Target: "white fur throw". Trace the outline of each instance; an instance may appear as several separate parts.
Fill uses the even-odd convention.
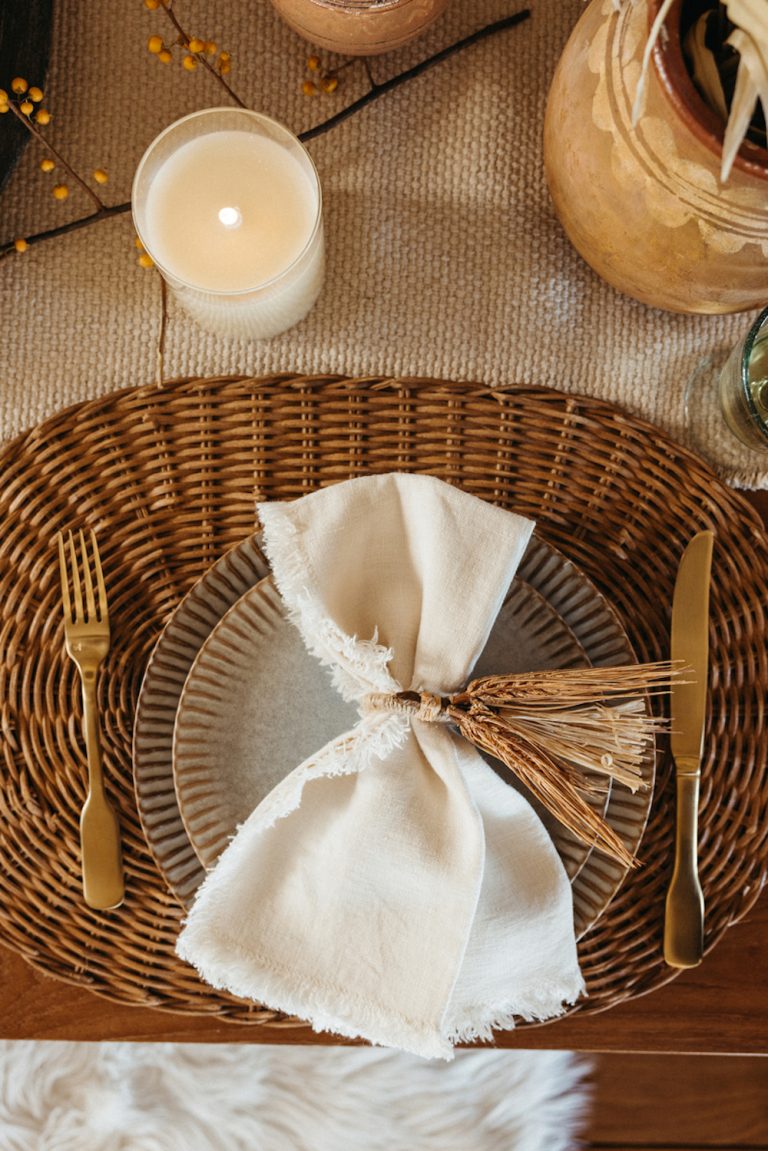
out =
[[[84,1043],[0,1041],[0,1146],[5,1151],[569,1151],[577,1146],[588,1102],[585,1080],[589,1063],[566,1052],[462,1050],[451,1064],[429,1063],[412,1056],[382,1049],[152,1043]]]

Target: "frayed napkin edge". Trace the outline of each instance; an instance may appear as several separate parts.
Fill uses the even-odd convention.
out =
[[[428,1028],[367,1001],[350,1001],[349,990],[323,987],[304,978],[297,980],[294,972],[281,973],[260,962],[236,941],[190,922],[177,940],[176,951],[180,958],[190,963],[207,984],[272,1010],[282,1012],[307,1022],[315,1033],[327,1033],[354,1040],[364,1040],[375,1046],[399,1049],[424,1058],[451,1060],[454,1054],[452,1044],[436,1030]],[[348,1003],[348,1010],[358,1021],[355,1025],[337,1014],[340,991]],[[192,955],[201,948],[206,950],[205,960]],[[315,1003],[310,1014],[306,1007],[310,998]]]
[[[569,981],[529,989],[529,993],[492,1008],[484,1008],[480,1021],[444,1023],[434,1029],[397,1014],[369,1001],[349,1002],[349,1009],[358,1022],[354,1025],[331,1009],[330,1003],[338,1000],[340,990],[302,979],[297,984],[294,973],[281,973],[264,964],[237,942],[211,930],[190,923],[178,939],[176,950],[179,957],[191,964],[209,985],[273,1010],[282,1012],[307,1022],[316,1034],[326,1033],[353,1040],[363,1040],[374,1046],[397,1049],[427,1059],[454,1060],[454,1044],[493,1041],[493,1031],[514,1029],[516,1021],[543,1022],[561,1015],[585,993],[584,980],[578,968]],[[201,944],[207,952],[205,960],[195,960],[190,954],[190,943],[192,952]],[[310,998],[316,1005],[309,1013],[306,1006]],[[341,992],[349,1000],[349,992]]]
[[[442,1026],[443,1034],[453,1044],[493,1041],[493,1032],[514,1030],[520,1020],[532,1023],[541,1023],[560,1017],[581,998],[587,996],[587,988],[578,964],[570,977],[544,983],[517,993],[515,999],[493,1007],[476,1007],[474,1011],[466,1009],[462,1012],[462,1018],[452,1017],[449,1008]]]
[[[206,879],[197,895],[210,886],[224,856],[235,850],[240,831],[247,827],[256,832],[268,830],[280,820],[289,816],[301,806],[305,786],[321,778],[330,778],[363,773],[374,763],[382,761],[403,744],[410,730],[408,718],[399,715],[380,713],[361,718],[355,726],[324,746],[293,770],[266,795],[246,820],[238,826],[227,847]]]
[[[316,581],[298,530],[287,509],[292,505],[276,502],[259,505],[263,546],[271,567],[275,584],[285,606],[287,618],[297,629],[309,653],[331,672],[333,685],[346,702],[355,702],[369,691],[396,692],[401,688],[390,672],[389,667],[394,652],[378,642],[377,632],[368,640],[347,634],[327,616],[317,596],[310,589]]]

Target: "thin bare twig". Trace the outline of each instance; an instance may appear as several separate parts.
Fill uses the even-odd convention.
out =
[[[164,363],[165,341],[168,315],[167,300],[168,302],[167,283],[163,276],[158,273],[160,281],[161,295],[161,319],[157,351],[157,387],[164,387]]]
[[[369,84],[372,90],[377,87],[377,83],[373,74],[371,63],[369,57],[363,57],[362,61]]]
[[[27,237],[25,239],[26,244],[30,246],[68,234],[89,226],[97,222],[122,215],[130,211],[131,206],[130,202],[110,206],[104,206],[97,211],[80,218]],[[15,253],[15,241],[11,241],[0,246],[0,261]]]
[[[530,18],[530,9],[524,9],[516,13],[486,26],[445,48],[410,68],[381,83],[371,80],[372,87],[369,91],[346,108],[313,127],[299,134],[298,138],[305,143],[326,133],[378,99],[453,55],[491,36],[516,26]],[[101,205],[99,210],[78,220],[26,237],[26,241],[29,246],[66,234],[105,219],[129,212],[131,208],[130,201],[110,207]],[[0,261],[14,253],[14,240],[0,246]],[[245,107],[236,95],[230,90],[231,97],[241,106]]]
[[[466,48],[496,34],[522,23],[530,17],[530,9],[523,9],[517,13],[488,25],[452,44],[408,69],[381,83],[373,81],[370,71],[369,75],[372,86],[368,92],[344,109],[325,121],[302,133],[297,137],[303,142],[307,142],[327,132],[384,95]]]

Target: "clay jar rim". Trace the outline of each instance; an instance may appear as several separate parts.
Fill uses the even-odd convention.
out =
[[[682,0],[675,0],[663,25],[669,35],[659,37],[653,51],[654,63],[658,77],[668,98],[689,130],[716,155],[722,155],[725,127],[715,112],[707,105],[694,86],[684,60],[680,32]],[[735,157],[734,166],[745,173],[768,180],[768,150],[746,140]],[[649,28],[651,27],[663,0],[649,0]]]

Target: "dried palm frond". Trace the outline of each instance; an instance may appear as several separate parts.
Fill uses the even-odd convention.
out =
[[[712,110],[716,112],[725,123],[728,119],[728,105],[715,53],[708,45],[707,38],[710,21],[715,14],[714,9],[702,14],[691,27],[687,33],[684,46],[685,52],[691,63],[693,81],[698,90]]]
[[[763,29],[764,42],[762,46],[759,40],[742,28],[737,28],[729,37],[727,43],[739,53],[740,59],[735,88],[723,145],[721,180],[726,182],[737,153],[746,135],[753,118],[758,99],[762,105],[764,113],[768,118],[768,4],[763,16],[766,23]]]
[[[652,25],[645,47],[642,60],[641,70],[635,94],[632,112],[632,125],[636,126],[644,109],[645,103],[647,76],[652,53],[656,43],[661,33],[667,16],[675,0],[664,0],[661,5]]]
[[[689,32],[686,46],[692,61],[693,77],[704,97],[726,123],[721,166],[721,182],[726,183],[736,156],[747,135],[755,115],[758,101],[762,104],[764,114],[768,119],[768,3],[764,0],[722,0],[722,5],[715,4],[711,13],[704,13]],[[739,55],[735,88],[729,109],[715,55],[704,43],[709,15],[723,9],[727,10],[728,19],[735,27],[725,42]],[[674,0],[663,0],[652,26],[645,47],[632,112],[632,124],[637,124],[644,109],[647,75],[653,49],[661,33]]]

